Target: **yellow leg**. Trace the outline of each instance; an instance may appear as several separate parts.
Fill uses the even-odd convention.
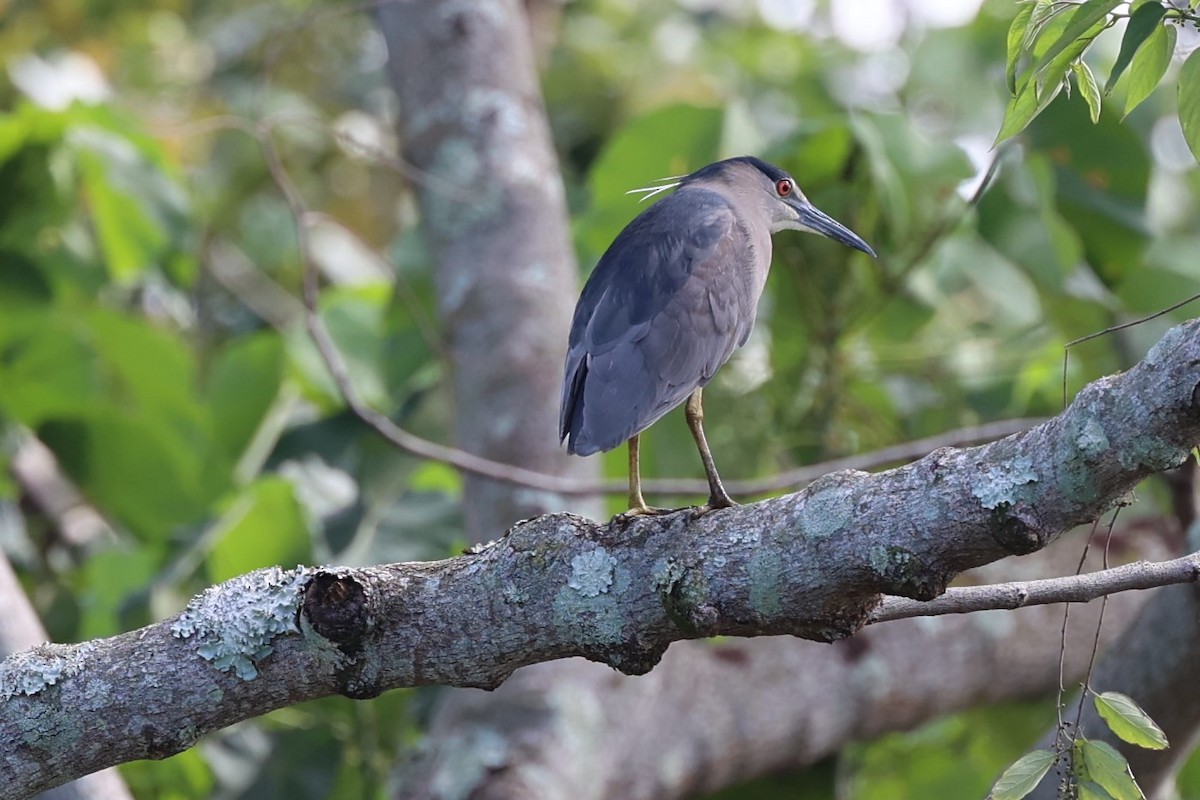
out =
[[[671,509],[664,509],[650,506],[646,504],[641,490],[640,467],[640,435],[635,434],[628,442],[629,494],[629,510],[621,517],[630,517],[644,515],[657,515],[670,513]]]
[[[707,504],[703,510],[709,510],[731,507],[737,505],[729,496],[723,486],[715,466],[703,429],[702,389],[697,388],[686,403],[686,418],[702,460],[710,490],[710,496]]]

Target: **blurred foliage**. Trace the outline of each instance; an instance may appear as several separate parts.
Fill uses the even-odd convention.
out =
[[[311,244],[326,283],[320,307],[362,394],[410,430],[447,442],[452,409],[429,263],[393,135],[396,104],[386,84],[384,44],[359,6],[303,0],[87,2],[0,3],[0,186],[0,466],[32,435],[51,447],[65,473],[114,527],[111,536],[75,543],[0,467],[0,539],[56,640],[107,636],[176,612],[192,593],[214,581],[272,563],[362,563],[442,557],[460,543],[460,476],[386,447],[347,412],[304,332],[299,307],[301,267],[291,215],[267,173],[257,137],[270,135],[317,219]],[[579,0],[566,5],[542,60],[544,91],[572,208],[580,267],[589,270],[618,229],[640,209],[627,191],[728,155],[753,151],[792,170],[816,204],[863,235],[881,255],[877,261],[810,236],[781,234],[756,334],[706,393],[710,440],[726,476],[748,477],[1007,416],[1052,414],[1061,408],[1063,343],[1200,292],[1194,99],[1174,91],[1196,79],[1195,27],[1135,9],[1125,37],[1176,31],[1164,81],[1134,89],[1146,56],[1115,33],[1082,50],[1047,55],[1061,36],[1091,34],[1060,14],[1013,60],[1008,36],[1014,17],[1044,5],[987,0],[978,12],[946,19],[918,0],[878,5],[870,18],[844,4],[741,0]],[[383,797],[397,757],[420,732],[422,693],[397,691],[371,702],[323,701],[285,710],[221,733],[174,759],[123,768],[139,797]],[[1045,725],[1022,712],[987,708],[847,750],[836,767],[762,781],[748,797],[978,797]],[[1069,388],[1134,363],[1188,308],[1072,349]],[[646,437],[646,475],[701,475],[684,422],[673,415]],[[1017,83],[1064,53],[1022,135],[990,151]],[[1053,93],[1063,77],[1119,74],[1119,102]],[[604,456],[607,475],[624,477],[625,455]],[[978,196],[978,182],[995,159],[994,181]]]
[[[986,796],[996,774],[1028,748],[1029,744],[1055,722],[1052,704],[1011,703],[951,715],[906,734],[891,734],[867,746],[855,746],[848,749],[843,767],[849,775],[843,796],[864,800],[885,800],[898,797],[981,798]]]

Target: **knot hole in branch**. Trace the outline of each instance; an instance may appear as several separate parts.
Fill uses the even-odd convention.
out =
[[[369,627],[369,615],[366,590],[358,580],[349,575],[323,571],[317,573],[307,585],[302,606],[303,612],[315,632],[338,645],[339,649],[349,656],[357,651]]]
[[[1041,549],[1049,543],[1051,536],[1040,526],[1032,508],[1024,504],[1000,503],[992,510],[990,531],[994,540],[1009,553],[1016,556],[1028,555]]]
[[[947,575],[927,564],[910,550],[897,546],[890,545],[873,550],[871,557],[872,568],[882,581],[884,592],[923,601],[931,600],[944,593],[948,580]]]

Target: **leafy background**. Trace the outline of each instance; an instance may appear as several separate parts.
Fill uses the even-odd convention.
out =
[[[75,541],[0,468],[0,540],[55,640],[107,636],[173,613],[200,587],[267,564],[358,563],[441,557],[461,546],[459,475],[386,447],[348,413],[302,329],[299,260],[292,218],[265,166],[258,139],[271,136],[306,201],[322,214],[311,245],[327,281],[320,308],[367,399],[425,438],[449,441],[446,366],[433,312],[432,275],[393,135],[396,105],[383,77],[384,43],[360,8],[305,0],[0,3],[0,372],[0,466],[36,436],[106,522],[101,531]],[[706,394],[710,439],[727,476],[750,477],[1002,417],[1051,414],[1063,407],[1063,343],[1200,292],[1198,175],[1187,141],[1196,109],[1176,88],[1197,69],[1195,24],[1159,24],[1145,39],[1159,51],[1134,57],[1110,96],[1103,85],[1120,55],[1125,19],[1090,42],[1083,69],[1046,55],[1072,22],[1061,13],[1027,49],[1009,47],[1013,19],[1041,2],[788,2],[784,0],[578,0],[565,6],[542,56],[542,78],[585,271],[638,206],[625,191],[728,155],[752,151],[788,167],[815,203],[866,237],[882,256],[874,261],[810,236],[781,235],[756,335]],[[369,702],[330,700],[300,705],[226,730],[176,758],[122,768],[140,798],[384,797],[397,760],[417,742],[435,691],[396,691]],[[723,797],[977,797],[1054,719],[1045,700],[969,712],[852,748],[803,775],[767,779]],[[1195,313],[1187,308],[1071,349],[1068,388],[1131,365],[1169,326]],[[647,437],[646,475],[700,476],[686,427],[672,416]],[[1000,160],[995,182],[975,205],[970,198],[990,161]],[[1200,764],[1182,776],[1183,796],[1200,797]],[[605,455],[606,475],[624,477],[624,453]],[[1119,17],[1139,10],[1107,3]]]

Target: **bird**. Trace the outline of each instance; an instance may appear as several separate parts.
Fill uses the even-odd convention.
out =
[[[771,263],[773,233],[796,229],[827,237],[875,257],[874,251],[861,237],[811,204],[789,173],[755,156],[741,156],[712,163],[687,175],[664,179],[654,186],[636,190],[648,198],[675,189],[636,216],[614,239],[586,281],[573,314],[561,397],[559,434],[569,453],[582,456],[611,450],[628,441],[629,507],[626,516],[669,513],[646,504],[640,483],[640,434],[669,411],[686,401],[686,420],[703,463],[710,492],[701,513],[736,505],[722,484],[704,433],[702,391],[719,369],[750,336]]]

